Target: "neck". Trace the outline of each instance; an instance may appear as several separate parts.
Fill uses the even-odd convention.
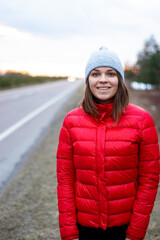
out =
[[[93,100],[98,104],[105,104],[110,103],[114,101],[114,97],[110,99],[106,100],[102,100],[98,99],[97,98],[93,96]]]

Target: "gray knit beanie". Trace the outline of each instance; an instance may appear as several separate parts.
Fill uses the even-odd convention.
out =
[[[101,47],[99,50],[92,53],[91,54],[86,66],[85,71],[85,82],[86,84],[89,75],[92,70],[98,67],[102,67],[104,66],[113,68],[120,73],[121,76],[124,81],[124,73],[122,65],[116,53],[110,51],[105,47]]]

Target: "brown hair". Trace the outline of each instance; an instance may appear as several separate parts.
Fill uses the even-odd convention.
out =
[[[111,115],[115,121],[116,124],[122,112],[124,112],[124,111],[127,106],[129,102],[129,95],[127,87],[122,79],[121,75],[117,72],[118,82],[118,87],[117,91],[113,100],[114,101],[113,106],[113,110]],[[89,81],[87,80],[84,96],[80,103],[79,102],[78,107],[82,107],[85,112],[92,115],[96,120],[99,115],[99,113],[94,103],[94,97],[90,89],[89,85]]]

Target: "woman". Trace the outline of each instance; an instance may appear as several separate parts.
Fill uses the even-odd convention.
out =
[[[68,113],[64,120],[60,134],[57,155],[58,201],[61,238],[67,240],[73,239],[88,240],[92,239],[118,240],[130,239],[133,240],[140,240],[144,239],[157,191],[159,179],[159,154],[158,139],[154,123],[150,115],[143,109],[129,103],[128,91],[124,83],[124,72],[120,61],[116,54],[103,47],[97,51],[92,53],[86,66],[85,77],[86,84],[85,95],[78,108]]]

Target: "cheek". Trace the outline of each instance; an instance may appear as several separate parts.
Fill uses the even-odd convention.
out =
[[[119,90],[118,89],[118,79],[116,80],[115,81],[113,84],[115,91]]]
[[[116,85],[115,87],[115,91],[116,93],[118,89],[118,85]]]
[[[89,86],[91,91],[95,91],[94,90],[96,83],[96,82],[90,79],[88,80],[89,82]]]

